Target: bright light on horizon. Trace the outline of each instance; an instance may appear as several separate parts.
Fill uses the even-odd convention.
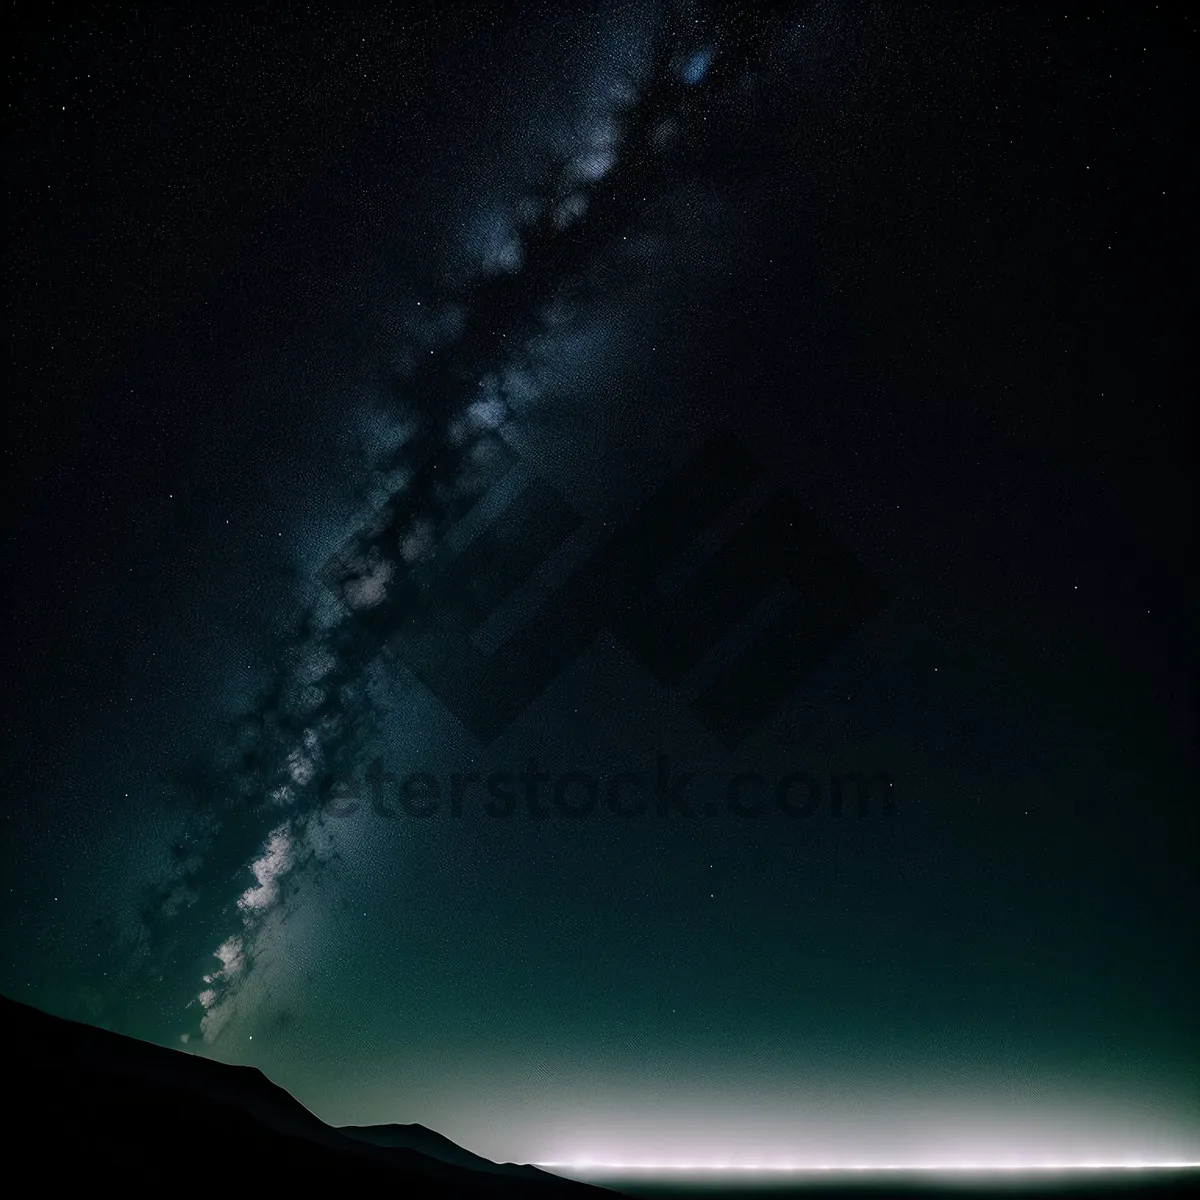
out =
[[[1114,1161],[1042,1162],[860,1163],[774,1164],[715,1162],[711,1163],[605,1162],[582,1159],[568,1162],[542,1162],[533,1164],[543,1169],[587,1173],[657,1172],[670,1173],[756,1172],[761,1173],[871,1173],[884,1174],[907,1173],[1010,1174],[1033,1173],[1077,1173],[1200,1170],[1200,1161],[1169,1160],[1151,1161],[1130,1159]]]

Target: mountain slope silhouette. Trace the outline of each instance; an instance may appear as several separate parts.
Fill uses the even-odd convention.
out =
[[[612,1192],[549,1175],[533,1167],[491,1163],[424,1127],[399,1125],[340,1130],[327,1125],[256,1068],[229,1065],[54,1016],[1,996],[9,1112],[5,1122],[10,1168],[33,1167],[40,1186],[87,1181],[117,1187],[169,1186],[172,1190],[265,1184],[311,1183],[314,1179],[377,1180],[407,1197],[601,1197]]]

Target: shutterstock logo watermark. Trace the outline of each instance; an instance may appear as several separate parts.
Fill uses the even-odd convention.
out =
[[[560,494],[541,479],[528,483],[486,528],[456,553],[434,556],[434,567],[414,572],[421,599],[420,616],[400,622],[388,637],[387,646],[484,745],[493,742],[606,630],[616,637],[655,678],[674,689],[700,674],[704,679],[687,703],[694,714],[720,741],[733,748],[771,716],[808,676],[884,605],[884,590],[851,553],[786,490],[762,491],[763,472],[744,445],[731,433],[709,439],[619,530],[606,537],[499,645],[485,646],[479,632],[527,581],[557,557],[584,520]],[[520,461],[508,445],[497,438],[489,474],[471,499],[480,501]],[[345,596],[347,575],[335,569],[329,575]],[[688,570],[679,568],[699,547],[707,550]],[[760,624],[739,642],[737,634],[757,617]]]
[[[798,770],[769,775],[751,770],[708,775],[674,765],[666,754],[659,754],[648,764],[605,772],[578,770],[548,771],[532,758],[521,765],[484,771],[452,772],[419,771],[398,775],[387,769],[380,758],[371,763],[357,782],[334,785],[324,810],[329,817],[346,818],[369,811],[384,819],[425,820],[432,818],[546,819],[639,818],[690,820],[728,816],[744,819],[829,817],[890,818],[897,812],[893,777],[886,772],[817,774]]]

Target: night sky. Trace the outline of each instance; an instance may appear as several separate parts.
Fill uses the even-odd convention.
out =
[[[818,2],[805,4],[262,5],[16,6],[7,121],[11,416],[7,453],[5,766],[0,991],[55,1013],[262,1070],[330,1123],[421,1122],[488,1156],[525,1161],[1097,1155],[1200,1159],[1195,688],[1190,310],[1195,274],[1190,142],[1196,18],[1181,5]]]

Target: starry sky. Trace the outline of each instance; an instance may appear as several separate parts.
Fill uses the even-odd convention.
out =
[[[1195,263],[1185,136],[1197,19],[1180,5],[835,2],[599,4],[17,6],[6,136],[13,413],[7,452],[5,787],[0,990],[46,1010],[264,1071],[331,1123],[422,1122],[491,1157],[535,1161],[682,1153],[774,1155],[1131,1154],[1200,1159],[1200,1042],[1197,1038],[1195,663],[1188,310]]]

